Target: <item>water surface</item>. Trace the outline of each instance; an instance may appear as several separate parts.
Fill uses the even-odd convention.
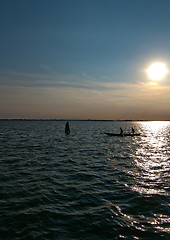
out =
[[[170,181],[169,177],[170,163],[169,151],[170,147],[170,122],[127,122],[115,121],[111,122],[103,121],[70,121],[71,134],[64,135],[65,121],[0,121],[0,195],[0,239],[7,239],[85,239],[89,240],[118,239],[141,239],[145,240],[152,239],[169,239],[170,235]],[[121,126],[125,132],[130,132],[132,127],[142,135],[134,137],[107,137],[103,132],[110,132],[119,133]]]

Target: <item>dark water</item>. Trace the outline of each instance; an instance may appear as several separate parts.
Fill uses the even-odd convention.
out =
[[[64,135],[65,122],[61,121],[0,121],[0,231],[0,239],[81,239],[94,240],[117,239],[170,239],[170,180],[169,176],[170,164],[170,122],[120,122],[70,121],[71,135]],[[113,132],[118,133],[121,126],[127,133],[132,126],[142,135],[135,137],[108,137],[102,132]]]

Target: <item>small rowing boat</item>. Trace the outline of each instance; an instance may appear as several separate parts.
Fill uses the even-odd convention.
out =
[[[131,137],[136,136],[140,136],[140,134],[138,133],[133,133],[135,134],[131,133],[129,133],[125,134],[127,133],[121,134],[108,133],[104,133],[108,136],[116,136],[120,137],[131,136]]]

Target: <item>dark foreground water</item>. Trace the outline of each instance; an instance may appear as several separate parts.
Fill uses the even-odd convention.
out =
[[[0,239],[36,239],[73,240],[77,239],[92,240],[123,239],[156,239],[161,240],[170,239],[170,153],[170,122],[118,122],[78,121],[70,121],[71,135],[64,134],[65,121],[0,121]],[[121,126],[127,133],[133,126],[142,136],[132,137],[107,137],[103,132],[111,132],[118,133]]]

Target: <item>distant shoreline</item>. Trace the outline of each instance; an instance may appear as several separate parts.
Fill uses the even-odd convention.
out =
[[[117,120],[111,120],[107,119],[109,120],[105,119],[107,120],[102,119],[104,120],[92,119],[0,119],[0,121],[98,121],[102,122],[100,121],[111,122],[119,121],[122,122],[136,122],[149,121],[147,122],[154,121],[170,121],[170,120],[146,120],[148,119],[142,120],[138,119],[130,120],[126,119],[128,120],[121,120],[123,119]]]

